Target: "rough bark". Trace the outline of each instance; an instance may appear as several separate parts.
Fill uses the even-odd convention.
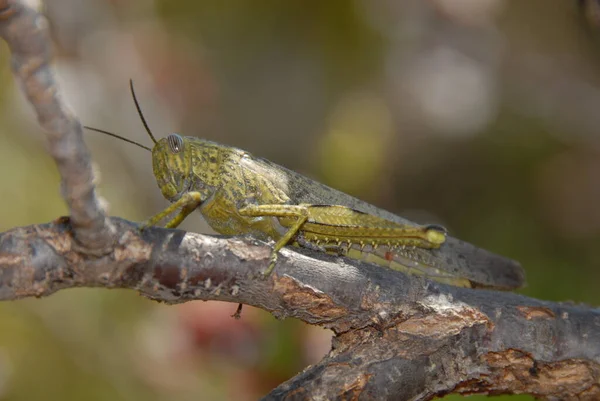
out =
[[[47,133],[50,151],[61,173],[63,193],[72,215],[47,224],[15,228],[0,235],[0,300],[47,296],[60,289],[78,287],[129,288],[157,301],[177,303],[200,299],[237,302],[261,307],[280,318],[293,317],[334,330],[333,348],[323,360],[273,390],[265,399],[338,399],[425,400],[452,392],[467,394],[526,393],[553,400],[600,400],[600,311],[589,307],[540,301],[511,293],[457,288],[354,261],[304,250],[283,250],[274,273],[265,280],[259,276],[269,262],[270,246],[247,238],[221,238],[154,227],[140,232],[135,224],[122,219],[105,217],[96,198],[92,177],[90,157],[81,136],[81,125],[61,102],[50,66],[50,46],[44,18],[16,1],[0,0],[0,33],[11,49],[13,70]]]

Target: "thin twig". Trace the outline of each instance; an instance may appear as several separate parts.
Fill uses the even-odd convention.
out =
[[[95,194],[90,154],[82,138],[82,126],[60,97],[51,64],[52,50],[47,21],[42,15],[15,0],[0,0],[0,35],[7,43],[11,52],[11,67],[27,98],[34,108],[39,122],[46,132],[49,152],[56,162],[62,179],[61,186],[63,196],[67,202],[78,242],[87,251],[98,254],[106,252],[113,242],[113,231],[105,217]]]

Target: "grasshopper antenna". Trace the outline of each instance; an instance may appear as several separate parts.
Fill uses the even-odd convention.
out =
[[[133,80],[131,78],[130,81],[130,88],[135,105],[142,122],[148,134],[154,143],[155,145],[157,142],[150,129],[144,117],[140,106],[136,97],[133,84]]]
[[[84,128],[93,131],[97,132],[116,138],[135,145],[149,151],[152,151],[152,149],[146,146],[134,141],[118,135],[107,131],[88,126],[84,126]]]

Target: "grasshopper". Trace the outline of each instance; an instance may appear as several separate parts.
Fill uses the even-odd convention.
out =
[[[447,235],[446,229],[438,225],[420,225],[324,185],[267,160],[256,157],[243,150],[194,137],[186,137],[173,133],[157,141],[151,131],[143,115],[130,80],[130,88],[137,111],[146,130],[154,145],[152,149],[138,143],[109,132],[89,127],[85,128],[119,138],[151,151],[154,174],[162,194],[172,204],[142,224],[142,228],[154,225],[176,212],[175,216],[166,223],[166,228],[175,228],[193,211],[198,210],[214,230],[225,235],[249,234],[259,239],[275,241],[269,264],[263,275],[268,276],[274,269],[279,251],[288,244],[345,256],[413,274],[423,275],[436,281],[462,287],[479,287],[508,290],[520,287],[525,283],[524,273],[518,262],[499,256]]]

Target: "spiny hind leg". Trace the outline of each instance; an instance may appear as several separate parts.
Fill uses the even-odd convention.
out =
[[[167,207],[162,211],[153,216],[141,224],[138,229],[142,230],[155,225],[168,216],[181,208],[178,214],[166,223],[165,228],[175,228],[192,212],[196,209],[201,202],[201,197],[200,192],[193,192],[188,192],[181,196],[181,198]]]
[[[321,245],[318,243],[313,241],[307,240],[304,236],[300,235],[295,238],[298,244],[298,245],[304,248],[315,251],[326,253],[327,251],[326,247]]]
[[[268,267],[263,273],[263,277],[268,277],[274,269],[279,251],[290,242],[292,238],[296,235],[308,218],[307,208],[301,205],[249,205],[239,210],[240,215],[250,217],[273,217],[280,218],[284,217],[297,219],[288,230],[275,244],[270,257],[270,262]]]
[[[347,256],[350,246],[349,242],[337,244],[329,243],[320,244],[322,243],[319,241],[312,241],[307,239],[301,234],[296,237],[296,241],[299,246],[310,250],[317,251],[334,255],[339,256]]]

